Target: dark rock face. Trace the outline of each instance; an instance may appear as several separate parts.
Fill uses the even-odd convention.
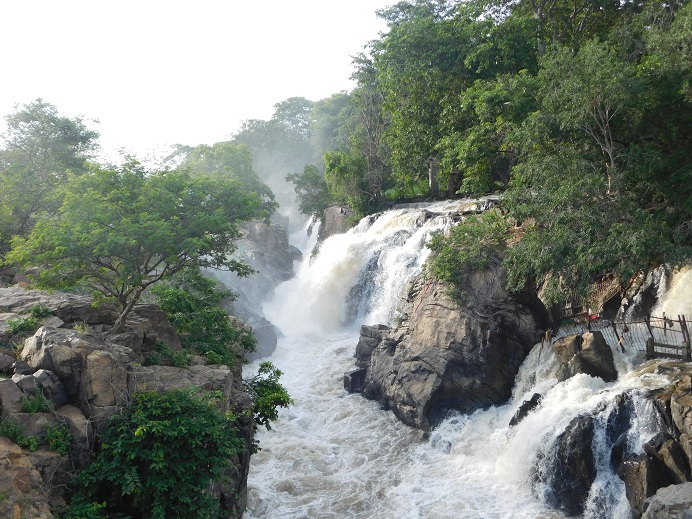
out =
[[[632,511],[637,518],[642,516],[644,505],[644,501],[649,497],[655,494],[659,488],[672,484],[668,476],[666,469],[660,461],[645,454],[629,456],[623,463],[621,471],[619,475],[625,483],[626,495]]]
[[[611,349],[599,331],[593,332],[587,332],[580,336],[576,335],[567,336],[556,340],[553,344],[553,349],[561,363],[558,375],[560,382],[580,373],[601,378],[608,383],[617,380],[617,371],[615,367]]]
[[[516,426],[518,424],[534,409],[539,405],[542,399],[542,395],[536,393],[528,400],[526,400],[522,403],[517,411],[510,421],[509,424],[510,427]]]
[[[554,453],[548,461],[549,465],[545,470],[542,480],[547,486],[546,498],[549,504],[570,516],[578,515],[583,513],[586,500],[596,476],[595,460],[592,447],[594,432],[593,418],[589,416],[579,416],[573,420],[558,439]]]
[[[506,273],[499,258],[494,257],[488,270],[474,274],[469,281],[468,304],[460,305],[449,298],[444,287],[437,282],[420,276],[409,285],[404,306],[399,310],[404,316],[401,325],[384,335],[385,329],[367,329],[358,346],[358,366],[368,368],[363,393],[367,398],[379,400],[405,423],[427,431],[444,417],[449,410],[468,412],[504,402],[509,398],[518,368],[547,325],[547,313],[536,296],[528,293],[509,295],[506,290]]]

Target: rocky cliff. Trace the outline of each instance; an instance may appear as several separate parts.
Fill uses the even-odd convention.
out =
[[[173,349],[180,349],[180,344],[173,328],[167,321],[163,312],[154,305],[138,305],[128,320],[125,332],[114,336],[106,332],[117,316],[112,308],[92,306],[93,300],[84,296],[28,290],[16,288],[0,288],[0,401],[2,420],[18,424],[23,438],[28,438],[30,449],[24,449],[5,438],[0,438],[0,459],[3,469],[0,479],[0,517],[52,518],[51,511],[62,504],[62,490],[72,470],[86,459],[97,441],[99,431],[107,419],[126,405],[130,394],[141,391],[164,391],[176,388],[189,387],[221,391],[223,411],[231,410],[239,417],[237,425],[245,441],[244,453],[229,462],[226,479],[213,486],[229,517],[240,517],[244,508],[247,475],[253,435],[252,402],[242,386],[241,362],[232,367],[203,365],[200,359],[187,368],[146,364],[146,359],[158,341],[164,341]],[[67,425],[73,439],[67,455],[52,451],[45,445],[47,430],[59,424]],[[26,321],[37,304],[51,310],[50,315],[37,319],[35,332],[17,332],[17,323]],[[28,395],[43,394],[51,404],[48,410],[28,413],[22,404]]]
[[[506,290],[506,272],[499,257],[492,257],[487,270],[473,274],[470,278],[466,304],[461,305],[451,299],[441,284],[422,275],[410,283],[400,310],[400,324],[393,329],[364,327],[357,351],[357,362],[362,370],[348,375],[347,384],[351,390],[360,390],[366,397],[380,401],[404,422],[418,428],[429,430],[451,410],[470,412],[506,401],[509,397],[519,366],[547,326],[547,313],[537,297],[531,293],[509,294]]]
[[[301,251],[289,244],[287,230],[279,224],[255,221],[244,224],[243,229],[244,238],[239,242],[238,256],[257,272],[246,278],[240,278],[232,273],[211,270],[206,273],[216,278],[238,295],[237,299],[226,304],[228,310],[252,327],[258,342],[256,353],[248,355],[248,360],[270,356],[276,347],[278,330],[263,316],[261,309],[263,301],[270,297],[277,285],[293,276],[293,263],[301,258]]]

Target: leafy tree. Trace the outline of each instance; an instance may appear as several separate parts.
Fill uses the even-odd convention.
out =
[[[98,133],[88,129],[82,118],[69,118],[60,114],[56,107],[40,99],[16,108],[15,113],[6,116],[7,130],[3,137],[3,146],[0,150],[0,254],[8,251],[10,238],[15,235],[25,236],[31,229],[40,213],[54,214],[60,204],[59,192],[56,188],[66,181],[68,171],[78,173],[84,170],[84,163],[96,149]]]
[[[81,474],[81,501],[106,502],[105,510],[110,514],[124,514],[133,518],[164,519],[178,517],[211,519],[224,517],[219,501],[208,494],[211,482],[221,478],[231,458],[243,450],[244,443],[232,421],[219,410],[216,395],[189,389],[164,392],[136,393],[130,404],[109,420],[102,435],[101,448],[96,458]]]
[[[179,147],[178,153],[184,156],[181,165],[193,174],[232,180],[237,182],[246,190],[254,192],[262,196],[266,208],[270,213],[275,207],[274,195],[269,187],[261,181],[253,169],[253,160],[249,149],[246,145],[229,142],[218,142],[212,145],[199,145],[193,148]]]
[[[128,315],[146,288],[188,267],[205,267],[227,269],[243,276],[252,272],[249,266],[231,257],[241,236],[239,222],[266,215],[266,207],[260,195],[243,190],[237,182],[221,178],[193,177],[184,170],[146,172],[138,163],[130,163],[117,170],[95,169],[81,176],[70,176],[64,188],[64,201],[57,215],[40,220],[27,238],[16,238],[7,259],[11,263],[41,266],[41,271],[35,281],[40,287],[67,288],[83,286],[120,305],[121,313],[114,326],[115,331],[122,329]]]
[[[274,105],[275,110],[271,120],[283,124],[291,130],[296,132],[308,140],[311,135],[311,128],[312,112],[314,103],[302,97],[291,97]]]
[[[300,211],[304,214],[311,215],[321,215],[323,211],[333,203],[329,190],[323,175],[319,171],[317,167],[313,165],[306,165],[302,174],[296,173],[286,176],[286,181],[294,184]]]
[[[253,399],[253,416],[256,424],[264,426],[271,431],[271,422],[275,421],[278,417],[278,407],[286,408],[293,402],[285,388],[278,382],[283,373],[270,362],[266,361],[260,364],[257,375],[249,379],[244,382],[246,389]]]
[[[373,206],[377,196],[378,189],[371,189],[368,180],[368,173],[365,158],[361,155],[352,153],[329,151],[324,157],[326,171],[325,176],[330,195],[336,202],[347,204],[353,209],[357,217],[361,217],[369,213],[369,209]]]
[[[234,297],[232,292],[224,288],[213,279],[203,275],[197,268],[186,268],[162,283],[151,288],[160,307],[167,313],[169,321],[174,325],[184,348],[198,353],[206,357],[211,362],[232,366],[245,352],[254,351],[257,342],[251,331],[233,325],[228,314],[221,305],[221,300]]]

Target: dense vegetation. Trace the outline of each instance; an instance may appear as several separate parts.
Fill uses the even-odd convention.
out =
[[[291,177],[305,210],[318,211],[325,187],[331,201],[350,204],[359,215],[378,210],[387,199],[504,193],[501,204],[507,225],[506,239],[488,238],[502,248],[509,241],[506,263],[514,290],[528,283],[546,284],[549,301],[559,301],[570,290],[585,295],[588,285],[605,274],[614,274],[625,285],[634,273],[665,261],[676,262],[692,254],[692,5],[686,0],[671,3],[562,0],[478,1],[416,0],[400,2],[378,13],[388,22],[388,30],[355,59],[357,87],[344,99],[333,121],[332,142],[324,157],[325,185],[318,182],[312,169]],[[434,270],[441,278],[459,283],[466,268],[464,247],[478,245],[478,231],[457,228],[449,237],[439,237],[433,245],[440,255]],[[312,127],[324,126],[321,113],[313,109]]]
[[[178,162],[165,169],[150,170],[130,157],[118,166],[98,164],[94,158],[98,136],[79,118],[65,118],[50,104],[40,100],[21,107],[7,119],[8,127],[0,153],[0,267],[38,267],[30,278],[33,286],[92,292],[97,303],[110,302],[120,305],[121,313],[111,333],[121,330],[131,309],[145,296],[159,303],[180,335],[183,351],[173,351],[163,342],[146,358],[147,362],[185,366],[193,353],[205,356],[208,362],[234,365],[256,346],[252,331],[230,319],[220,302],[233,295],[199,272],[203,267],[231,270],[240,276],[252,274],[252,269],[234,256],[243,221],[268,218],[277,206],[271,189],[255,174],[249,149],[238,142],[179,149]],[[209,492],[212,482],[224,477],[231,458],[244,449],[257,450],[257,444],[245,445],[236,415],[221,412],[220,394],[189,390],[173,390],[165,393],[132,393],[130,402],[99,431],[97,454],[77,478],[64,518],[111,517],[190,517],[211,518],[229,515]],[[268,363],[245,383],[253,402],[254,426],[267,426],[278,417],[277,409],[292,402],[279,380],[281,372]],[[39,438],[24,435],[20,425],[3,416],[0,433],[32,451],[39,447]],[[35,305],[30,315],[9,322],[11,334],[32,332],[51,309]],[[59,427],[46,430],[46,443],[66,455],[72,441],[68,430]],[[47,401],[40,395],[22,399],[23,412],[48,411]]]

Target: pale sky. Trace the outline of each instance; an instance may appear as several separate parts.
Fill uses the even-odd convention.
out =
[[[387,27],[375,15],[374,10],[397,3],[391,0],[268,0],[256,2],[233,0],[0,0],[0,43],[2,78],[0,82],[0,118],[13,111],[16,103],[24,104],[40,97],[56,106],[62,114],[100,121],[89,126],[101,133],[100,143],[105,150],[120,148],[142,155],[175,143],[194,145],[225,140],[238,129],[243,119],[270,119],[274,104],[295,95],[317,100],[351,88],[351,56],[363,50],[363,46]]]

